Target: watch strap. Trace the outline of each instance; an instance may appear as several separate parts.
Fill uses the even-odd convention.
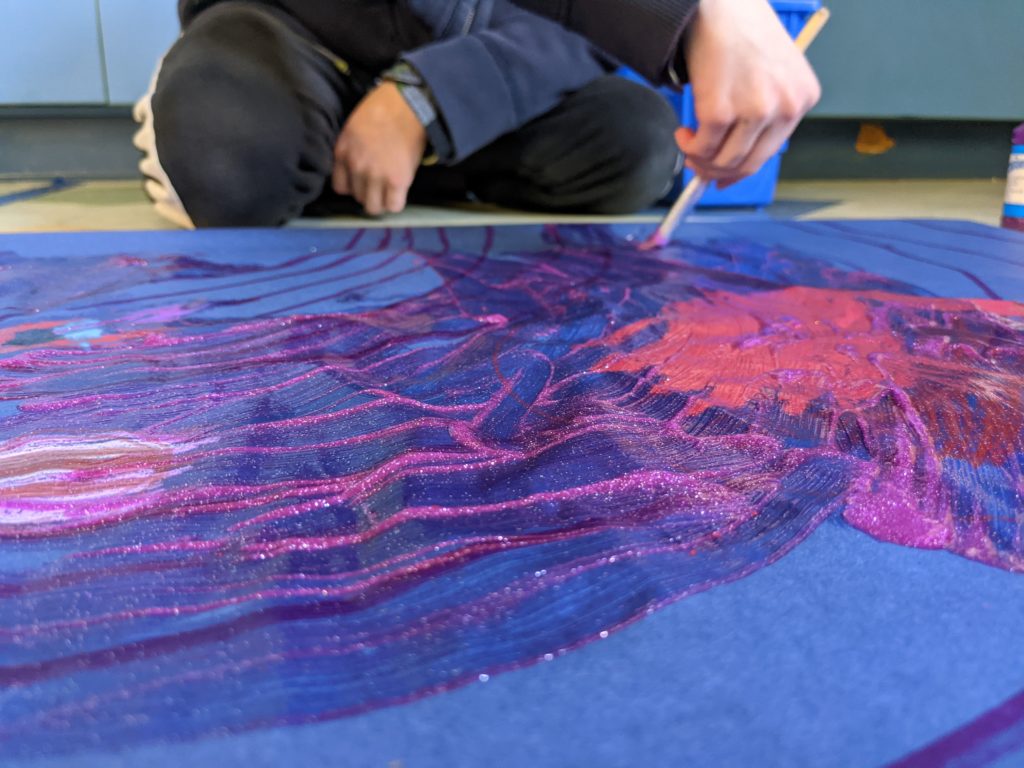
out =
[[[406,62],[400,62],[383,73],[382,79],[394,83],[410,108],[426,131],[431,150],[424,159],[424,165],[430,165],[450,159],[453,153],[450,138],[427,86],[417,71]]]

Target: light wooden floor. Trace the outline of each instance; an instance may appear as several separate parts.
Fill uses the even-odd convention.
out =
[[[781,182],[775,205],[763,212],[728,211],[699,213],[694,219],[749,215],[809,219],[838,218],[932,218],[965,219],[990,224],[998,224],[1004,183],[1000,180],[914,181],[840,181]],[[13,195],[47,187],[45,182],[0,182],[0,233],[54,231],[167,229],[173,227],[153,212],[138,183],[130,181],[94,181],[56,192],[9,201]],[[573,222],[604,220],[593,217],[551,216],[481,208],[442,208],[414,207],[402,214],[377,221],[360,218],[305,219],[295,223],[299,226],[453,226],[501,223],[508,224],[558,220]],[[660,211],[627,218],[627,220],[656,222]]]

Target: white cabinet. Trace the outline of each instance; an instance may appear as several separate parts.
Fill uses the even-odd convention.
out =
[[[175,0],[98,0],[99,13],[102,26],[108,87],[108,101],[113,104],[131,104],[146,91],[157,61],[179,35]]]
[[[101,104],[107,101],[100,41],[100,33],[94,0],[0,0],[0,104]]]

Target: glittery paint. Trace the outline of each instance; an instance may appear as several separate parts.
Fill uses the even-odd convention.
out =
[[[282,255],[274,261],[224,263],[194,255],[127,255],[38,261],[0,254],[0,670],[0,745],[14,756],[117,746],[329,719],[405,701],[560,656],[688,595],[749,574],[784,555],[833,515],[885,542],[950,551],[1004,569],[1024,571],[1019,523],[1024,447],[1024,307],[978,285],[984,299],[938,299],[921,288],[743,239],[647,252],[601,228],[567,228],[497,242],[485,232],[473,247],[451,244],[446,233],[357,233],[334,250]]]

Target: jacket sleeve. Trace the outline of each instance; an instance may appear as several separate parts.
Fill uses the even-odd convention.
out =
[[[581,88],[607,71],[607,64],[587,41],[556,23],[505,3],[497,3],[488,26],[461,36],[442,39],[405,54],[401,57],[417,70],[428,87],[451,139],[454,156],[447,161],[456,162],[555,107],[566,94]]]
[[[587,38],[600,48],[656,83],[670,82],[669,68],[676,56],[682,33],[698,6],[699,0],[514,0],[519,6],[553,19],[563,25]]]

